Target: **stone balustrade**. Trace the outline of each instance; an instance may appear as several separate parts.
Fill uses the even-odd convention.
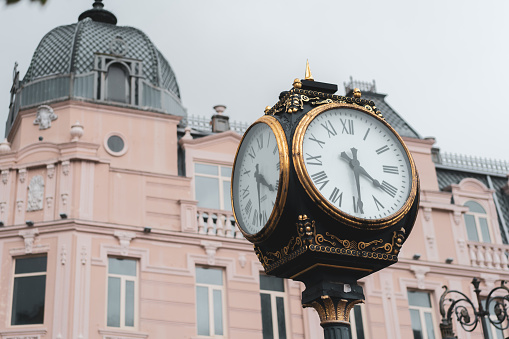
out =
[[[470,256],[470,260],[471,266],[475,267],[488,268],[498,270],[509,270],[508,263],[509,245],[501,244],[482,243],[476,242],[468,242],[468,251]]]
[[[237,225],[233,216],[233,212],[231,211],[209,209],[198,207],[197,210],[197,233],[229,238],[243,239],[244,238]]]

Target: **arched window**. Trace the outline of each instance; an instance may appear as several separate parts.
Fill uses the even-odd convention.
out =
[[[488,221],[488,216],[484,208],[478,203],[474,201],[468,201],[463,205],[469,208],[469,212],[464,215],[468,238],[471,241],[491,243],[491,239]]]
[[[107,95],[106,99],[110,101],[120,102],[125,103],[129,103],[129,94],[130,90],[128,73],[122,65],[117,63],[113,63],[115,64],[110,65],[106,76],[107,88]]]

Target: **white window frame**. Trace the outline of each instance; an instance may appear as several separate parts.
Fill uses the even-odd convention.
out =
[[[46,287],[44,292],[45,296],[44,309],[46,317],[46,306],[47,300],[46,296],[47,288],[47,281],[48,277],[47,273],[48,267],[48,256],[46,252],[41,255],[35,255],[32,257],[46,257],[46,272],[39,272],[16,274],[15,272],[16,264],[16,260],[21,259],[30,258],[27,256],[14,257],[14,264],[12,268],[12,280],[10,294],[11,294],[10,303],[9,317],[8,322],[9,326],[17,327],[20,326],[38,326],[43,325],[45,321],[45,317],[43,317],[43,322],[35,324],[12,324],[13,316],[13,309],[12,311],[14,300],[14,283],[16,278],[35,276],[40,276],[44,275],[46,278]]]
[[[424,314],[426,312],[431,314],[432,321],[433,327],[433,332],[436,339],[440,338],[438,331],[438,324],[435,317],[434,306],[433,297],[432,299],[433,294],[429,291],[415,290],[407,290],[410,292],[416,292],[425,293],[428,295],[430,302],[431,307],[416,306],[410,305],[410,301],[408,299],[409,314],[411,309],[419,311],[419,316],[423,332],[423,339],[430,339],[427,335],[427,329]],[[412,331],[412,325],[411,328]]]
[[[107,266],[106,289],[106,325],[108,328],[125,329],[137,329],[138,325],[139,289],[139,282],[138,284],[139,276],[139,261],[135,258],[123,258],[115,256],[108,256],[107,259],[108,264]],[[120,326],[108,326],[108,295],[109,277],[120,278]],[[109,273],[109,259],[111,258],[129,260],[136,261],[136,276],[124,275],[119,274]],[[134,281],[134,326],[125,326],[125,289],[126,281]]]
[[[485,213],[474,212],[470,211],[470,210],[465,213],[465,215],[470,215],[474,217],[475,225],[478,237],[478,242],[487,243],[492,244],[490,243],[494,243],[494,236],[493,234],[489,215],[482,203],[473,199],[471,199],[464,202],[462,206],[468,207],[464,205],[470,201],[474,202],[478,204],[484,209]],[[479,220],[479,218],[483,218],[486,219],[490,241],[488,242],[483,239],[483,237]],[[466,227],[466,221],[464,221],[465,223],[465,229]],[[470,239],[469,239],[469,241],[475,241]],[[467,238],[468,236],[468,231],[467,233]]]
[[[226,314],[225,285],[225,273],[223,268],[217,267],[211,267],[211,269],[216,269],[221,271],[223,279],[222,278],[223,283],[222,285],[212,284],[198,283],[195,278],[195,294],[196,292],[196,287],[206,287],[207,289],[209,312],[208,311],[209,319],[209,335],[198,335],[199,337],[204,338],[226,338],[226,334],[227,330],[226,325]],[[215,335],[214,306],[213,292],[216,290],[221,292],[222,308],[222,314],[221,316],[223,328],[223,335]],[[198,301],[196,301],[196,305],[198,305]],[[198,297],[196,294],[196,300]],[[197,314],[196,317],[197,320]]]
[[[350,323],[351,329],[352,339],[359,339],[357,336],[357,323],[356,323],[354,311],[355,307],[359,307],[361,311],[361,315],[363,326],[364,339],[369,339],[369,338],[366,327],[367,321],[365,312],[366,310],[364,302],[360,304],[357,304],[351,309],[350,314]]]
[[[224,193],[223,184],[225,181],[230,183],[231,188],[231,176],[222,176],[221,172],[221,168],[229,168],[231,174],[232,165],[226,165],[219,163],[212,163],[201,161],[195,161],[193,164],[194,177],[200,176],[202,177],[213,178],[218,179],[219,205],[219,210],[225,210],[224,202],[224,198],[225,194]],[[211,166],[215,166],[218,170],[218,174],[216,175],[197,173],[195,168],[196,164],[206,165]],[[199,201],[199,197],[196,196],[196,178],[195,180],[195,187],[194,191],[195,199]],[[199,208],[213,209],[209,207],[204,206]]]
[[[274,339],[289,339],[289,334],[288,336],[289,331],[288,312],[286,292],[287,288],[286,280],[284,278],[283,281],[285,291],[281,292],[280,291],[266,290],[260,288],[260,294],[266,294],[270,295],[271,309],[272,320],[273,336]],[[278,297],[283,298],[284,316],[286,334],[286,338],[279,338],[279,332],[278,319],[276,299]]]

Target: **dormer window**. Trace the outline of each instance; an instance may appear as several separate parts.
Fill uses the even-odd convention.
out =
[[[130,103],[129,97],[130,89],[129,73],[122,64],[118,63],[114,63],[109,66],[106,78],[107,87],[106,92],[106,100],[124,103]]]
[[[488,224],[488,216],[485,209],[478,203],[474,201],[468,201],[463,204],[470,209],[468,213],[464,214],[465,223],[467,231],[468,238],[470,241],[490,243],[492,242],[490,234],[490,230]]]

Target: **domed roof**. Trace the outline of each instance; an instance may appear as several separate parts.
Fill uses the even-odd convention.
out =
[[[179,88],[175,75],[168,62],[145,34],[141,31],[132,27],[118,26],[114,24],[97,21],[90,16],[86,16],[84,19],[75,24],[57,27],[45,35],[39,44],[33,56],[31,63],[23,81],[24,84],[45,76],[71,73],[78,74],[88,73],[95,70],[94,59],[96,54],[105,54],[120,55],[125,58],[142,60],[143,64],[143,75],[154,86],[168,90],[180,98]],[[83,13],[80,17],[93,9]],[[108,12],[101,9],[99,11]]]

